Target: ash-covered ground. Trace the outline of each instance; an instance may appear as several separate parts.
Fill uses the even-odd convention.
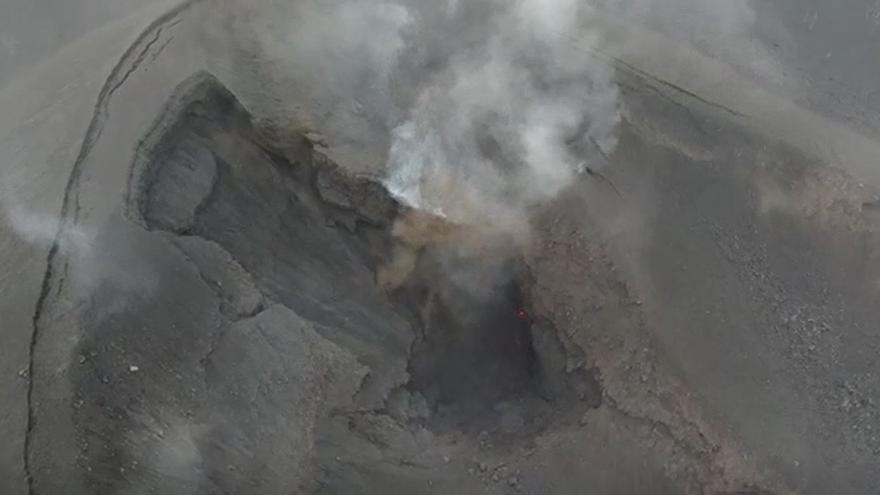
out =
[[[117,26],[128,47],[105,81],[82,68],[83,87],[95,86],[98,102],[81,118],[73,83],[65,83],[71,101],[44,108],[40,100],[16,102],[32,131],[3,138],[58,169],[16,169],[11,183],[40,185],[4,190],[4,321],[8,321],[2,423],[11,441],[0,450],[0,491],[16,494],[325,494],[494,493],[703,494],[871,493],[880,488],[876,364],[878,190],[856,172],[870,168],[871,141],[742,83],[741,74],[775,72],[775,59],[742,38],[752,11],[693,12],[702,27],[676,34],[698,40],[696,51],[664,49],[676,63],[650,66],[649,48],[606,28],[636,15],[611,2],[583,18],[557,16],[575,3],[521,0],[509,3],[339,2],[255,7],[231,2],[189,2],[172,9],[132,36],[133,18]],[[722,26],[727,40],[754,49],[751,59],[730,58],[723,85],[713,61],[730,53],[706,40],[705,26]],[[660,9],[654,28],[668,35],[670,11]],[[639,16],[657,12],[650,2],[635,2]]]
[[[120,303],[126,290],[111,279],[96,284],[85,301],[77,296],[82,287],[65,274],[85,261],[58,257],[40,322],[35,365],[35,415],[45,427],[34,429],[29,458],[36,493],[115,493],[148,488],[168,493],[441,493],[576,492],[587,486],[604,493],[639,492],[670,493],[772,486],[730,441],[711,429],[677,378],[654,366],[655,351],[645,330],[643,303],[616,271],[609,242],[592,220],[583,188],[610,201],[624,201],[603,182],[592,183],[589,174],[563,198],[534,211],[535,234],[528,244],[399,205],[377,181],[351,176],[316,149],[315,136],[260,127],[217,80],[202,74],[183,84],[143,143],[129,174],[125,203],[94,241],[114,246],[113,264],[137,279],[153,278],[148,298]],[[76,358],[60,372],[39,364],[59,351]],[[61,338],[74,324],[82,333],[74,342]],[[56,338],[74,346],[59,349]]]

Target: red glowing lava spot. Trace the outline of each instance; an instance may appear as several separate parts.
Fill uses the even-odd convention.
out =
[[[524,308],[517,308],[515,313],[517,318],[524,321],[528,321],[529,319],[529,315]]]

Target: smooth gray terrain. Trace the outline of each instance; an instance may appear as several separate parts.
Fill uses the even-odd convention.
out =
[[[612,62],[623,111],[614,152],[551,200],[529,208],[527,240],[455,224],[398,203],[379,182],[388,153],[387,100],[306,70],[306,60],[279,66],[278,37],[265,36],[284,25],[284,2],[200,1],[175,4],[64,4],[65,22],[48,5],[0,6],[0,148],[4,221],[0,225],[0,436],[0,494],[266,493],[580,493],[859,494],[880,492],[878,280],[878,174],[874,107],[876,6],[854,0],[850,7],[789,2],[756,5],[750,31],[787,76],[762,81],[762,69],[677,36],[663,15],[647,30],[611,7],[600,20],[618,28],[596,45]],[[44,25],[63,26],[52,39],[38,36]],[[400,99],[414,79],[399,78]]]

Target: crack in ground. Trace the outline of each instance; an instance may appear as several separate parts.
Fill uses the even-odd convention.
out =
[[[176,38],[172,35],[166,39],[164,43],[157,48],[153,53],[150,58],[150,63],[155,62],[157,58],[161,55],[170,43]],[[178,23],[173,24],[168,26],[170,28]]]
[[[98,95],[92,117],[71,170],[63,195],[59,223],[46,259],[46,269],[32,319],[32,331],[29,343],[27,374],[29,379],[26,394],[27,412],[26,427],[23,451],[23,463],[28,495],[36,494],[33,470],[30,461],[30,453],[35,422],[35,415],[33,398],[34,384],[34,355],[40,332],[40,324],[51,290],[55,275],[54,265],[65,233],[79,216],[79,202],[78,191],[83,165],[90,154],[97,140],[101,136],[108,113],[110,100],[114,94],[141,63],[147,52],[156,42],[151,40],[134,61],[129,62],[133,54],[155,31],[157,40],[163,29],[177,24],[182,13],[203,0],[187,0],[150,23],[126,50],[111,71]],[[124,74],[120,81],[119,74],[128,64],[135,64]]]
[[[624,409],[610,397],[606,397],[606,403],[610,411],[625,419],[644,426],[650,430],[650,434],[666,439],[671,445],[672,451],[678,451],[690,460],[686,464],[690,467],[685,469],[664,467],[667,474],[681,486],[699,487],[698,493],[707,493],[705,487],[709,485],[709,481],[702,478],[696,470],[700,470],[709,463],[706,455],[702,455],[689,443],[678,438],[672,431],[669,425],[657,419],[632,413]],[[652,450],[658,450],[655,445]]]
[[[694,127],[699,133],[705,136],[708,136],[708,132],[704,129],[700,120],[696,117],[691,109],[662,91],[658,88],[649,84],[645,85],[651,92],[653,94],[683,111]],[[630,91],[634,93],[642,93],[641,89],[631,84],[621,81],[617,81],[617,83],[622,89]]]
[[[602,54],[611,60],[615,65],[620,67],[625,71],[646,81],[652,81],[696,100],[702,103],[725,112],[736,117],[743,118],[750,118],[747,114],[735,110],[722,104],[709,100],[687,89],[642,70],[628,63],[617,57],[607,54]]]

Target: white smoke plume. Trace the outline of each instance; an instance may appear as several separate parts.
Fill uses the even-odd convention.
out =
[[[792,82],[785,80],[784,69],[767,45],[758,38],[756,31],[758,15],[750,1],[698,0],[586,0],[600,12],[613,16],[629,25],[651,30],[734,68],[749,76],[756,82],[775,87]],[[626,41],[631,51],[643,50],[643,44],[651,41],[634,36]],[[785,27],[774,21],[773,30],[778,35],[787,35]],[[699,71],[699,67],[687,67],[691,71]]]
[[[583,26],[590,13],[590,5],[578,0],[306,0],[285,6],[281,0],[263,0],[273,17],[259,15],[260,8],[239,7],[253,15],[251,25],[265,73],[284,82],[273,85],[286,94],[278,97],[320,131],[329,133],[331,147],[351,149],[367,162],[364,148],[389,139],[378,161],[386,161],[385,182],[390,191],[412,207],[445,215],[457,223],[499,226],[503,230],[523,229],[524,212],[529,206],[553,197],[577,176],[579,164],[597,156],[597,145],[609,153],[615,146],[614,129],[618,121],[618,96],[610,64],[589,51],[590,40],[600,37]]]
[[[528,207],[552,198],[573,181],[584,158],[574,150],[611,151],[616,143],[614,133],[618,120],[618,91],[612,81],[613,71],[606,61],[599,59],[582,43],[574,44],[571,39],[590,36],[582,29],[586,6],[578,0],[517,0],[510,2],[486,2],[489,12],[475,32],[465,33],[463,45],[452,48],[443,66],[425,79],[405,121],[394,129],[388,162],[387,189],[410,206],[440,214],[457,223],[491,225],[504,231],[520,231]],[[444,14],[454,22],[464,4],[450,1]]]
[[[757,17],[749,2],[682,0],[352,0],[263,0],[257,5],[228,0],[249,14],[235,16],[247,37],[254,36],[263,74],[282,81],[271,85],[287,111],[330,134],[328,142],[346,161],[372,163],[385,161],[385,184],[398,198],[416,208],[444,215],[455,223],[493,225],[503,230],[522,231],[530,206],[551,199],[576,179],[583,163],[595,169],[605,164],[599,155],[613,152],[622,103],[614,82],[615,68],[603,48],[624,45],[623,53],[640,52],[657,37],[638,35],[649,31],[770,81],[779,75],[779,66],[753,32]],[[668,57],[673,65],[693,60],[679,53]],[[638,27],[622,34],[619,24]],[[688,67],[683,73],[699,72],[700,67]],[[651,46],[645,53],[664,53]]]
[[[86,257],[90,251],[93,236],[79,229],[73,228],[66,228],[59,231],[61,220],[56,216],[29,208],[20,202],[8,200],[9,196],[5,199],[3,210],[5,214],[7,223],[19,238],[31,244],[48,247],[53,243],[58,235],[59,251],[73,254],[78,257]]]
[[[64,221],[56,214],[51,214],[29,204],[21,198],[7,191],[0,201],[4,223],[3,228],[8,228],[19,239],[35,247],[48,251],[56,241],[58,253],[66,257],[71,261],[65,282],[73,285],[72,293],[84,299],[105,284],[108,288],[108,298],[103,311],[107,314],[118,312],[128,307],[133,301],[145,299],[151,295],[158,285],[158,279],[147,264],[129,252],[131,242],[123,237],[109,240],[99,237],[95,231]]]

